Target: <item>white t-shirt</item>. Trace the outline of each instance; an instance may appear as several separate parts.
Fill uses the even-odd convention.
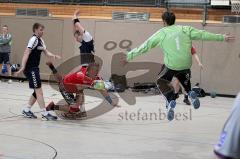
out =
[[[88,31],[84,31],[82,39],[84,40],[82,41],[89,42],[93,39],[91,35]]]

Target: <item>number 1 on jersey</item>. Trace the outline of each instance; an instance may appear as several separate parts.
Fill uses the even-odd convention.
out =
[[[175,38],[176,44],[177,51],[178,50],[180,50],[180,44],[179,37],[177,37]]]

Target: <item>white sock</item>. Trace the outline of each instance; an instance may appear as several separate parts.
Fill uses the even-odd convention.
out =
[[[42,115],[44,115],[44,116],[48,115],[49,112],[45,110],[47,109],[45,108],[41,109],[42,111]]]
[[[85,112],[85,105],[84,104],[80,106],[80,110],[81,112]]]
[[[31,110],[31,106],[27,104],[23,109],[25,112],[29,112]]]

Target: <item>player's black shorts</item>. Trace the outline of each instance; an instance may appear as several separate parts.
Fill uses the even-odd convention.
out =
[[[41,82],[39,68],[31,68],[29,69],[28,69],[24,71],[24,75],[26,76],[29,82],[29,87],[33,89],[41,88]]]
[[[176,71],[178,70],[172,70],[168,68],[164,65],[163,66],[160,73],[159,74],[159,79],[161,79],[171,82],[174,76],[175,77],[180,81],[180,82],[184,88],[187,93],[190,91],[191,91],[191,85],[190,81],[191,75],[191,71],[190,69],[182,70]]]
[[[95,54],[89,53],[82,53],[80,54],[81,58],[81,65],[85,64],[94,63],[95,62],[94,55]]]
[[[9,59],[10,54],[8,53],[0,53],[0,64],[4,63],[5,64],[9,64],[10,62],[10,57]]]

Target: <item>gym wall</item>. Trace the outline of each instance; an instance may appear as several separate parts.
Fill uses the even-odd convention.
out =
[[[128,83],[130,86],[137,82],[154,82],[157,78],[159,72],[163,62],[162,50],[159,48],[152,49],[149,53],[136,58],[133,62],[123,67],[119,61],[122,53],[126,53],[128,49],[132,49],[138,46],[159,29],[163,26],[161,22],[131,22],[91,19],[85,19],[80,21],[86,29],[94,36],[96,55],[103,60],[103,64],[101,74],[104,79],[109,79],[111,73],[123,74],[127,73]],[[189,22],[185,23],[177,23],[177,24],[194,26],[199,29],[204,29],[216,33],[230,33],[236,36],[237,38],[235,42],[230,44],[222,42],[210,42],[194,41],[193,44],[197,49],[197,53],[202,61],[204,68],[202,71],[193,59],[192,76],[192,84],[199,82],[204,89],[209,92],[214,91],[221,94],[226,94],[235,95],[239,90],[240,86],[240,82],[239,70],[240,66],[239,43],[240,26],[223,24],[208,24],[207,26],[203,27],[201,23],[193,23]],[[74,40],[72,30],[72,24],[71,19],[41,18],[30,17],[0,17],[0,26],[7,24],[10,32],[13,36],[13,40],[11,58],[11,63],[21,63],[22,56],[29,39],[32,35],[32,26],[34,22],[39,22],[45,25],[44,39],[49,51],[61,55],[62,59],[54,64],[59,65],[70,59],[76,59],[64,66],[68,70],[78,65],[79,57],[79,44]],[[48,79],[50,71],[45,65],[46,59],[43,54],[40,67],[41,71],[41,75],[43,79]]]

